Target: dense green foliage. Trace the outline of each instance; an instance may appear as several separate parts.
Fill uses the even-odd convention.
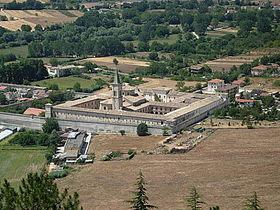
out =
[[[46,117],[45,122],[42,126],[42,131],[43,129],[44,133],[49,133],[49,134],[53,132],[55,129],[55,131],[59,131],[60,130],[59,125],[56,119],[54,118],[47,118]]]
[[[49,98],[52,102],[53,103],[55,104],[69,100],[72,100],[74,97],[74,93],[70,91],[64,91],[56,90],[58,91],[53,91],[49,94]]]
[[[23,84],[25,80],[26,81],[30,81],[28,82],[44,79],[47,75],[48,77],[48,73],[42,61],[41,60],[27,59],[22,59],[24,60],[19,60],[21,61],[17,63],[13,63],[6,65],[0,66],[0,82]]]
[[[0,55],[0,65],[2,65],[6,62],[15,61],[17,59],[15,55],[10,53],[8,54],[6,54]]]
[[[6,96],[2,93],[0,93],[0,105],[3,105],[7,103],[7,101]]]
[[[137,127],[137,135],[140,136],[147,136],[148,134],[148,128],[147,124],[143,123],[140,123]]]
[[[274,101],[273,97],[268,96],[266,97],[261,97],[257,98],[263,103],[261,104],[256,101],[252,107],[246,107],[240,108],[239,106],[238,108],[236,104],[233,104],[225,108],[220,109],[215,111],[214,113],[215,117],[221,118],[230,117],[234,119],[247,120],[253,119],[262,121],[263,120],[273,121],[278,120],[280,119],[280,111],[278,111],[274,105]]]
[[[42,2],[34,0],[26,0],[28,1],[20,2],[13,1],[4,5],[4,9],[13,10],[32,10],[30,9],[36,10],[40,10],[44,8],[44,4]]]
[[[35,145],[44,146],[56,145],[60,143],[58,133],[54,132],[51,134],[44,133],[37,131],[28,131],[30,130],[19,133],[20,134],[16,135],[12,140],[11,138],[10,144],[18,144],[22,146],[31,146]]]
[[[78,195],[75,191],[74,195],[69,195],[67,188],[62,192],[60,192],[54,180],[44,173],[39,174],[35,173],[30,173],[26,178],[22,179],[18,191],[16,191],[6,179],[0,188],[0,209],[21,210],[26,209],[50,209],[73,210],[77,210],[81,209],[79,200],[78,199]]]

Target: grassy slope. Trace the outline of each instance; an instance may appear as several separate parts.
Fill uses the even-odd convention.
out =
[[[69,76],[69,77],[54,78],[50,79],[43,80],[31,83],[33,84],[31,85],[37,85],[47,87],[49,83],[50,84],[58,84],[59,88],[62,89],[73,88],[73,85],[77,82],[79,82],[81,84],[81,88],[87,88],[92,87],[90,86],[94,84],[94,82],[93,80],[81,79],[83,78]]]
[[[45,147],[23,147],[16,145],[7,145],[10,139],[12,139],[16,134],[15,134],[0,142],[0,164],[1,168],[0,173],[0,184],[4,179],[8,179],[12,184],[16,186],[22,178],[30,172],[36,172],[40,170],[44,166],[45,162]]]
[[[27,57],[28,53],[28,47],[27,45],[23,45],[25,46],[13,47],[4,49],[0,49],[0,54],[7,54],[11,53],[17,55],[15,56]]]

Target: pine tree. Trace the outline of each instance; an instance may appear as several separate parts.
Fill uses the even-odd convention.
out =
[[[9,210],[38,210],[47,209],[74,210],[78,210],[82,209],[79,205],[78,194],[75,192],[73,196],[69,195],[66,189],[61,193],[53,179],[49,177],[46,173],[36,174],[38,173],[30,173],[27,177],[21,181],[18,192],[17,192],[12,188],[6,179],[1,187],[0,185],[0,209]]]
[[[190,196],[183,199],[188,203],[188,207],[190,207],[190,209],[188,210],[197,210],[202,209],[201,205],[206,203],[202,201],[201,200],[201,195],[199,195],[195,187],[192,187],[190,190]]]
[[[145,190],[146,192],[144,177],[141,171],[140,170],[138,180],[136,185],[137,187],[137,191],[133,192],[132,193],[136,196],[131,200],[127,200],[128,203],[132,204],[131,209],[138,210],[146,210],[152,208],[156,208],[158,207],[148,204],[148,200],[149,200],[147,196]]]
[[[257,193],[255,191],[252,196],[246,200],[245,209],[243,210],[263,210],[263,208],[261,208],[259,204],[261,202],[258,199]]]

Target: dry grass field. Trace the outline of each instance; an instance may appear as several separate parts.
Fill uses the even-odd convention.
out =
[[[129,205],[123,201],[132,198],[131,192],[135,189],[134,183],[141,169],[147,183],[147,191],[150,203],[157,206],[162,210],[181,209],[187,206],[181,198],[188,194],[188,188],[194,185],[203,196],[203,200],[207,202],[207,206],[219,205],[221,209],[234,210],[243,208],[245,198],[255,190],[258,194],[263,208],[271,210],[278,210],[280,197],[280,175],[279,170],[280,148],[279,134],[280,128],[273,129],[222,129],[217,131],[188,153],[172,155],[147,155],[139,153],[131,161],[113,161],[105,162],[97,160],[91,165],[81,166],[67,177],[56,181],[61,188],[68,187],[71,192],[78,191],[81,202],[85,210],[108,210],[129,209]],[[98,154],[112,150],[126,151],[131,148],[143,149],[155,146],[158,137],[148,137],[147,139],[127,136],[123,137],[116,135],[114,139],[112,136],[96,136],[90,148]]]
[[[84,60],[76,61],[79,63],[92,62],[98,65],[105,66],[111,69],[116,69],[116,68],[123,72],[130,72],[134,71],[137,67],[146,67],[150,65],[150,63],[148,62],[138,60],[129,58],[118,57],[114,56],[108,56],[104,57],[100,57],[83,59]],[[116,58],[118,61],[119,62],[117,66],[113,63],[113,59]]]
[[[270,55],[280,53],[280,49],[270,48],[272,49],[263,49],[255,50],[245,54],[236,56],[230,56],[222,58],[217,59],[203,63],[203,64],[207,65],[214,71],[222,72],[223,71],[228,72],[234,65],[238,67],[243,64],[246,63],[250,63],[259,58],[265,55]]]
[[[270,92],[279,91],[279,87],[273,85],[273,83],[277,80],[279,80],[279,78],[270,78],[254,77],[250,77],[250,85],[246,86],[248,88],[260,88],[262,89]]]
[[[20,29],[21,25],[26,24],[30,25],[32,27],[36,26],[38,24],[42,25],[44,27],[59,23],[71,22],[75,20],[77,17],[82,16],[83,13],[79,11],[73,10],[68,10],[67,12],[71,13],[74,17],[70,17],[64,14],[57,10],[0,10],[0,15],[4,15],[4,16],[8,17],[9,21],[0,21],[0,26],[1,26],[10,30],[14,31]]]
[[[139,87],[146,88],[157,88],[164,87],[171,88],[175,90],[176,90],[176,85],[178,81],[166,79],[150,78],[144,78],[142,79],[149,82],[141,84],[140,83]],[[195,86],[195,85],[200,82],[193,81],[184,81],[186,87],[187,86]],[[204,82],[202,82],[200,83],[204,84]]]

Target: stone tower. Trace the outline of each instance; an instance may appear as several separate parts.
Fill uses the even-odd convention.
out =
[[[118,69],[117,71],[116,69],[115,74],[114,81],[112,85],[112,109],[115,110],[121,110],[123,106],[122,88],[122,85],[120,81]]]

